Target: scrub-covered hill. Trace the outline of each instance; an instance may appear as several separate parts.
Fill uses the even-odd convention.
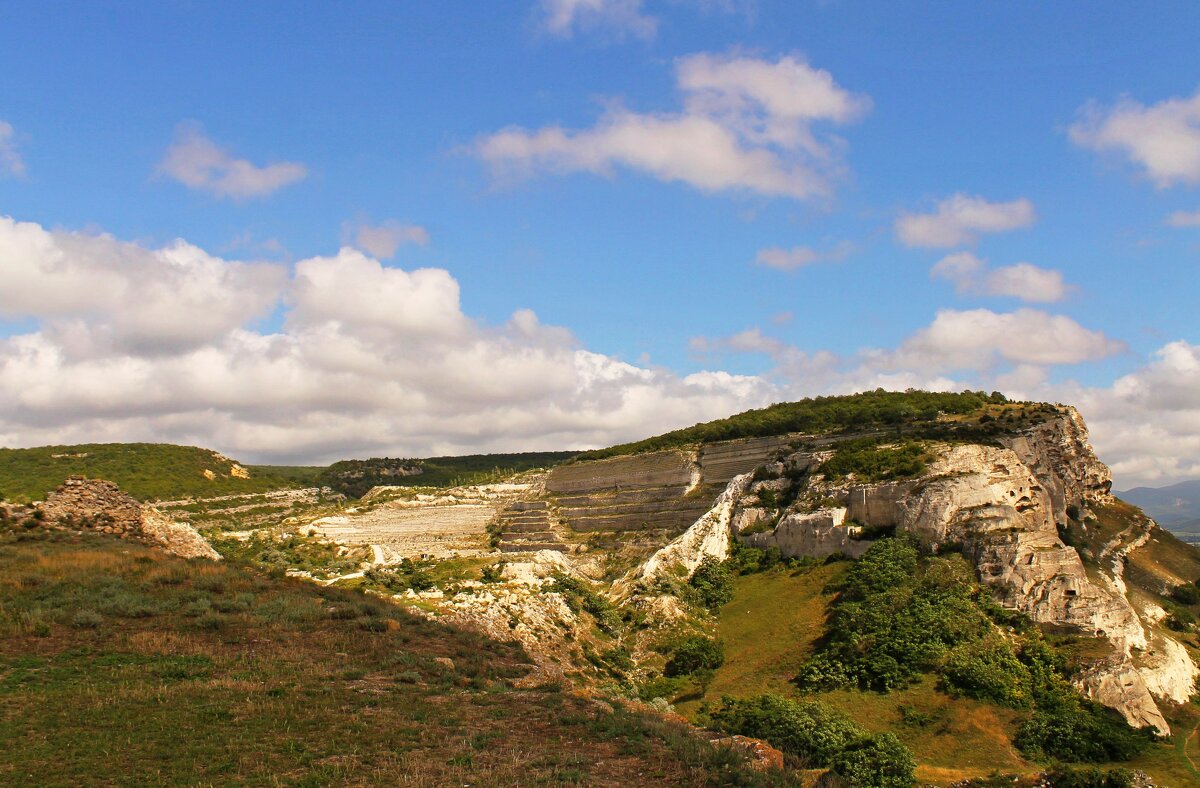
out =
[[[45,495],[56,488],[69,476],[83,476],[116,482],[125,491],[143,501],[253,493],[298,486],[296,482],[270,470],[251,469],[217,452],[197,447],[144,443],[110,443],[16,449],[0,448],[0,494],[8,501],[25,502],[43,499]]]

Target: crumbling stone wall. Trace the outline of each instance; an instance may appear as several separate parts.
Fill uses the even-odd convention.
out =
[[[118,485],[109,481],[73,476],[65,480],[61,486],[47,496],[46,500],[39,508],[43,512],[45,521],[49,524],[83,530],[92,530],[124,537],[141,534],[142,506],[136,499],[120,490]]]
[[[204,558],[220,560],[220,556],[202,536],[187,524],[175,522],[153,507],[142,504],[109,481],[73,476],[64,481],[39,507],[44,522],[51,527],[87,530],[128,538],[137,538],[156,544],[174,554],[186,558]]]

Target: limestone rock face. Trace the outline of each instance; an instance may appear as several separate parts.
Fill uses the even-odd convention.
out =
[[[950,447],[931,465],[925,478],[898,502],[899,527],[937,546],[957,542],[976,565],[981,581],[992,588],[1003,605],[1022,611],[1035,621],[1075,626],[1111,639],[1125,651],[1146,646],[1145,634],[1134,609],[1124,597],[1090,581],[1077,551],[1059,541],[1056,524],[1060,516],[1055,492],[1044,487],[1041,478],[1010,449],[976,445]]]
[[[743,536],[742,541],[756,548],[778,547],[784,557],[807,556],[822,558],[839,553],[855,558],[860,557],[869,547],[871,543],[857,538],[862,532],[862,527],[846,524],[847,508],[824,509],[809,513],[793,513],[785,515],[772,531]]]
[[[729,554],[730,526],[738,499],[745,494],[752,480],[752,473],[745,473],[732,479],[710,510],[703,515],[680,536],[651,556],[642,566],[638,574],[643,578],[652,579],[673,570],[685,572],[690,575],[707,556],[723,561]]]
[[[1187,702],[1196,690],[1196,679],[1200,672],[1190,658],[1185,648],[1178,641],[1166,636],[1158,636],[1151,640],[1149,647],[1143,658],[1139,672],[1151,694],[1159,698],[1182,704]]]
[[[1169,734],[1170,728],[1154,701],[1142,676],[1133,664],[1118,654],[1094,667],[1081,678],[1079,687],[1086,696],[1121,713],[1128,723],[1135,727],[1149,726],[1164,734]]]
[[[142,504],[124,492],[114,482],[70,476],[60,487],[50,494],[40,508],[48,522],[58,527],[90,530],[126,538],[141,538],[157,544],[172,553],[185,558],[204,558],[221,561],[220,556],[202,536],[189,525],[173,521],[154,507]]]
[[[1004,442],[1037,476],[1051,497],[1056,510],[1064,510],[1067,505],[1085,503],[1102,503],[1111,500],[1112,473],[1096,456],[1090,444],[1086,426],[1081,416],[1074,407],[1067,407],[1061,417],[1050,420]]]

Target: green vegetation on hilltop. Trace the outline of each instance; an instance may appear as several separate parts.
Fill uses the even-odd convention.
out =
[[[513,686],[531,667],[520,647],[426,620],[383,600],[355,592],[251,571],[237,562],[185,561],[133,542],[92,535],[22,529],[0,531],[0,715],[0,785],[106,784],[517,785],[541,784],[789,785],[795,782],[779,772],[752,772],[743,754],[704,742],[679,725],[620,704],[599,704],[552,684],[528,689]]]
[[[918,391],[890,392],[880,389],[852,395],[818,397],[751,410],[723,419],[699,424],[639,441],[581,453],[577,459],[595,459],[655,451],[717,441],[798,433],[818,434],[922,424],[928,437],[950,437],[969,426],[972,434],[995,435],[1018,423],[1002,421],[983,411],[989,406],[1006,404],[1007,400],[1002,394],[978,392],[945,393]],[[977,424],[943,424],[931,430],[941,416],[964,416],[977,413],[986,418],[983,428]]]
[[[316,477],[318,482],[350,497],[359,498],[374,487],[382,485],[444,487],[500,481],[522,471],[551,467],[575,456],[575,451],[470,455],[416,459],[376,458],[361,460],[346,460],[333,463]]]
[[[266,470],[250,471],[250,478],[240,478],[230,473],[236,463],[207,449],[167,444],[135,443],[52,446],[24,449],[0,449],[0,493],[6,500],[18,502],[41,500],[69,476],[76,475],[115,481],[124,491],[141,500],[165,500],[189,497],[203,497],[260,492],[298,486],[293,480]],[[214,478],[207,478],[205,471],[210,472]]]

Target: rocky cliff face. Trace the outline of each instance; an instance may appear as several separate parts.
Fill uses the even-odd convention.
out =
[[[785,556],[860,555],[868,546],[861,527],[894,529],[912,534],[934,549],[957,548],[976,565],[979,578],[1004,606],[1021,611],[1037,622],[1072,627],[1109,640],[1113,652],[1080,679],[1083,692],[1122,713],[1131,724],[1170,732],[1154,698],[1182,702],[1194,692],[1196,669],[1184,648],[1142,620],[1128,598],[1120,575],[1125,555],[1140,543],[1132,542],[1109,564],[1086,566],[1077,550],[1063,542],[1058,531],[1071,517],[1082,518],[1089,507],[1110,502],[1111,474],[1091,449],[1082,417],[1072,408],[1064,408],[1058,416],[1001,440],[1002,445],[944,445],[931,447],[936,457],[918,479],[866,485],[849,480],[834,484],[815,474],[805,478],[804,496],[777,510],[763,503],[776,500],[789,483],[769,477],[815,470],[821,457],[804,451],[787,456],[756,483],[748,473],[733,480],[712,510],[643,567],[642,576],[652,576],[673,567],[691,569],[704,555],[725,556],[721,543],[732,536],[759,547],[778,546]]]

